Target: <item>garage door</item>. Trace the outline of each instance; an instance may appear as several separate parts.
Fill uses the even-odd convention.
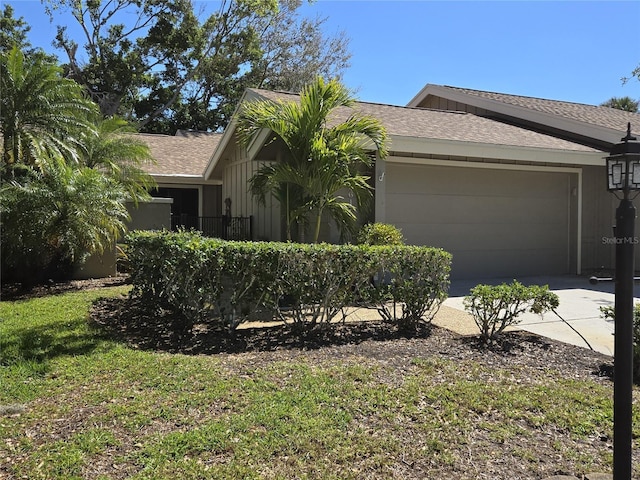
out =
[[[534,171],[399,164],[388,162],[386,168],[385,221],[400,227],[408,243],[441,247],[453,254],[452,278],[508,277],[515,278],[530,275],[568,274],[571,266],[571,243],[575,235],[574,219],[571,210],[571,172]]]

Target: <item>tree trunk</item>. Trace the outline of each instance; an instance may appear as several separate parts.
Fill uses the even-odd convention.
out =
[[[323,208],[319,208],[316,220],[315,231],[314,236],[313,243],[318,243],[319,236],[320,232],[322,215],[323,211]]]
[[[287,241],[290,242],[292,241],[291,232],[291,218],[289,196],[289,186],[287,183],[286,190],[286,203],[285,207],[286,223],[286,231]]]

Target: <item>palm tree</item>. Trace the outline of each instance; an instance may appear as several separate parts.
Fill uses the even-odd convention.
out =
[[[379,157],[384,158],[387,154],[387,134],[381,123],[376,119],[353,111],[346,121],[330,126],[330,116],[339,107],[354,107],[355,101],[348,90],[337,80],[326,81],[320,77],[302,90],[299,102],[275,102],[267,100],[247,103],[239,113],[238,130],[241,140],[246,146],[260,130],[268,129],[285,144],[288,154],[282,162],[262,167],[250,180],[250,188],[253,195],[263,202],[267,193],[271,193],[284,207],[286,217],[287,239],[291,241],[291,226],[292,222],[305,223],[310,212],[315,212],[316,217],[313,241],[317,242],[323,212],[328,212],[342,231],[349,230],[356,221],[356,209],[338,193],[346,189],[354,195],[358,207],[363,206],[372,196],[367,177],[358,172],[358,167],[372,165],[371,150],[377,150]]]
[[[29,171],[18,181],[3,182],[0,188],[0,212],[2,220],[3,234],[1,238],[3,273],[24,284],[35,283],[58,275],[63,277],[71,273],[66,269],[76,263],[80,263],[91,253],[104,251],[124,230],[129,216],[124,202],[126,194],[121,185],[96,170],[85,167],[80,168],[62,164],[48,165],[46,173],[34,170]]]
[[[16,47],[0,54],[0,133],[3,138],[3,145],[1,163],[3,170],[19,164],[42,170],[51,162],[68,162],[77,163],[85,140],[95,134],[93,123],[97,117],[97,106],[83,95],[82,87],[73,81],[62,77],[60,68],[53,64],[47,64],[42,56],[27,60],[23,52]]]
[[[123,187],[132,201],[136,203],[150,199],[149,190],[156,185],[152,177],[143,170],[143,164],[154,162],[147,144],[134,136],[135,130],[124,120],[120,118],[109,118],[98,121],[96,125],[97,136],[87,137],[84,144],[83,165],[100,171]]]
[[[299,177],[299,172],[292,165],[287,162],[281,162],[276,164],[266,165],[261,168],[250,178],[249,183],[251,194],[257,198],[260,203],[265,204],[267,193],[271,193],[284,209],[285,215],[285,222],[287,241],[292,241],[292,224],[295,222],[304,223],[305,219],[300,216],[300,210],[296,211],[295,206],[304,203],[303,189],[299,186],[302,182]]]
[[[627,96],[625,97],[612,97],[607,101],[601,104],[601,106],[612,108],[634,113],[639,113],[640,101],[636,101],[631,98]]]
[[[374,137],[379,126],[377,120],[367,117],[351,118],[347,122],[335,128],[326,131],[322,142],[314,142],[311,157],[314,161],[305,163],[304,177],[300,186],[305,189],[306,203],[297,209],[301,212],[314,211],[316,216],[313,241],[318,242],[323,212],[327,211],[343,232],[352,233],[357,220],[357,212],[369,207],[372,196],[372,189],[368,183],[369,177],[361,174],[358,170],[361,164],[371,168],[373,159],[362,143],[363,135],[370,134]],[[354,197],[355,205],[345,199],[341,192],[347,192]]]
[[[97,106],[86,98],[81,87],[73,81],[61,77],[59,67],[47,63],[42,56],[26,59],[23,53],[15,48],[0,54],[0,133],[4,141],[0,165],[0,180],[1,263],[5,274],[30,283],[60,272],[59,267],[81,262],[91,253],[99,253],[112,244],[124,230],[128,214],[125,204],[126,199],[140,200],[148,196],[147,187],[154,183],[141,169],[142,163],[150,159],[149,148],[130,135],[125,123],[118,119],[98,120]]]

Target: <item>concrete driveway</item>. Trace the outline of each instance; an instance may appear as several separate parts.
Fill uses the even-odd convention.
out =
[[[557,311],[558,315],[552,312],[540,316],[530,313],[524,314],[518,328],[543,336],[567,343],[589,348],[580,336],[581,334],[596,351],[613,356],[614,346],[614,323],[601,318],[600,306],[613,306],[615,299],[613,282],[601,282],[596,285],[591,285],[585,276],[568,276],[534,277],[522,277],[517,280],[526,285],[548,285],[551,290],[559,296],[560,302]],[[480,283],[492,285],[503,283],[511,283],[513,279],[496,278],[488,279],[452,281],[449,296],[444,305],[464,311],[463,299],[472,287]],[[634,295],[638,301],[640,295],[640,285],[636,284]],[[576,334],[562,319],[569,323],[580,335]]]

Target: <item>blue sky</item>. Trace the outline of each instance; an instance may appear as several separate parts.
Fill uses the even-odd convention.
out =
[[[640,62],[640,1],[448,1],[319,0],[302,8],[305,15],[328,17],[325,26],[328,34],[344,31],[350,39],[351,67],[344,73],[344,82],[360,100],[399,105],[407,104],[426,83],[447,85],[583,103],[598,104],[614,96],[628,96],[640,100],[640,81],[635,79],[622,86],[621,77],[628,76]],[[23,16],[32,27],[31,43],[48,49],[56,28],[50,25],[39,0],[0,0],[13,4],[16,16]]]

